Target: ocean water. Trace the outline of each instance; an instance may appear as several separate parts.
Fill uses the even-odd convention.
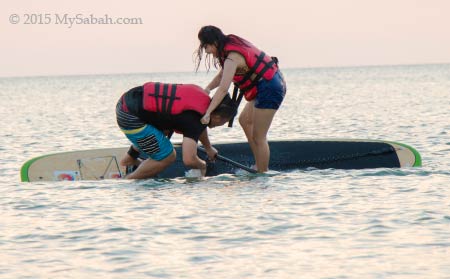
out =
[[[94,148],[127,146],[128,142],[116,126],[114,106],[122,92],[148,81],[207,84],[215,73],[174,73],[46,77],[0,78],[1,121],[0,150],[0,278],[450,278],[450,64],[427,65],[294,69],[283,70],[289,87],[286,99],[276,116],[269,134],[270,139],[367,138],[403,142],[416,148],[422,154],[423,168],[348,170],[300,170],[270,175],[225,175],[201,179],[183,178],[169,180],[56,182],[22,183],[19,176],[20,167],[28,159],[49,153]],[[210,131],[211,141],[244,141],[245,137],[238,124],[232,128],[220,127]]]

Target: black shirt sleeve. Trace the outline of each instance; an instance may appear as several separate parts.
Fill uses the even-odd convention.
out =
[[[197,142],[200,136],[204,130],[208,126],[201,123],[200,120],[202,116],[198,112],[192,111],[185,111],[180,114],[173,116],[176,124],[174,128],[179,132],[183,133],[183,137],[187,137],[192,139]]]

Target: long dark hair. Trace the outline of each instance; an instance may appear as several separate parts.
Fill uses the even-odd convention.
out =
[[[218,57],[214,58],[211,54],[207,54],[205,60],[205,66],[208,72],[212,63],[217,70],[219,64],[220,66],[223,61],[224,51],[224,47],[228,40],[228,37],[217,27],[210,25],[206,26],[203,26],[200,30],[198,34],[198,38],[200,42],[198,49],[194,53],[195,57],[194,59],[196,66],[196,71],[198,71],[203,55],[206,44],[211,44],[216,46],[218,51]]]

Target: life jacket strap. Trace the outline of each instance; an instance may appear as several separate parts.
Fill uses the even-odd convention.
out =
[[[154,86],[155,90],[155,94],[148,94],[148,96],[154,96],[155,100],[156,107],[156,111],[165,114],[170,114],[173,106],[174,100],[178,100],[182,98],[176,97],[177,85],[173,84],[169,95],[169,84],[163,84],[163,91],[161,95],[161,85],[158,81]],[[159,108],[159,105],[158,98],[161,98],[161,108]],[[169,101],[168,103],[166,102]]]
[[[235,82],[234,85],[232,98],[232,101],[235,103],[236,107],[237,110],[239,106],[242,99],[244,95],[244,91],[238,89],[240,88],[238,86]],[[234,117],[230,119],[228,123],[228,127],[232,127],[233,126],[234,118]]]
[[[271,57],[272,60],[267,64],[263,59],[266,53],[261,52],[256,63],[255,64],[244,77],[243,80],[238,83],[234,83],[232,99],[236,105],[236,108],[238,108],[243,97],[245,92],[250,89],[257,84],[257,83],[262,77],[267,70],[271,68],[274,64],[278,66],[279,61],[277,57]],[[246,80],[250,79],[256,69],[263,62],[265,66],[252,82],[249,86],[239,89],[239,86],[245,83]],[[228,123],[228,127],[233,127],[234,117],[233,116]]]
[[[237,83],[239,87],[240,86],[244,85],[248,80],[251,80],[250,84],[242,88],[240,90],[247,91],[250,89],[255,86],[268,70],[272,68],[274,64],[277,65],[279,60],[275,57],[271,57],[272,59],[268,62],[264,61],[264,57],[267,55],[263,52],[261,52],[259,56],[254,55],[257,57],[256,63],[253,66],[244,76],[242,80]],[[255,73],[260,66],[263,62],[264,66],[259,73]],[[255,78],[251,79],[251,77],[255,74],[256,74]]]

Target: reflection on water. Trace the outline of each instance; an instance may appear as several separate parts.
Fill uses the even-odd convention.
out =
[[[3,106],[0,116],[3,121],[0,145],[0,213],[0,246],[2,253],[0,277],[11,278],[123,277],[131,278],[360,278],[444,278],[448,276],[449,233],[450,135],[449,109],[450,101],[450,65],[406,66],[284,70],[289,87],[285,102],[275,118],[269,137],[273,139],[313,138],[365,138],[393,140],[409,144],[421,152],[424,168],[357,170],[301,170],[271,175],[224,175],[207,178],[160,179],[139,181],[107,180],[103,181],[19,183],[19,169],[22,163],[33,157],[55,152],[95,148],[127,146],[127,141],[115,125],[114,103],[125,90],[148,81],[207,84],[214,74],[167,74],[18,78],[0,79],[0,95]],[[212,141],[243,141],[244,135],[238,124],[231,129],[222,126],[211,131]]]

